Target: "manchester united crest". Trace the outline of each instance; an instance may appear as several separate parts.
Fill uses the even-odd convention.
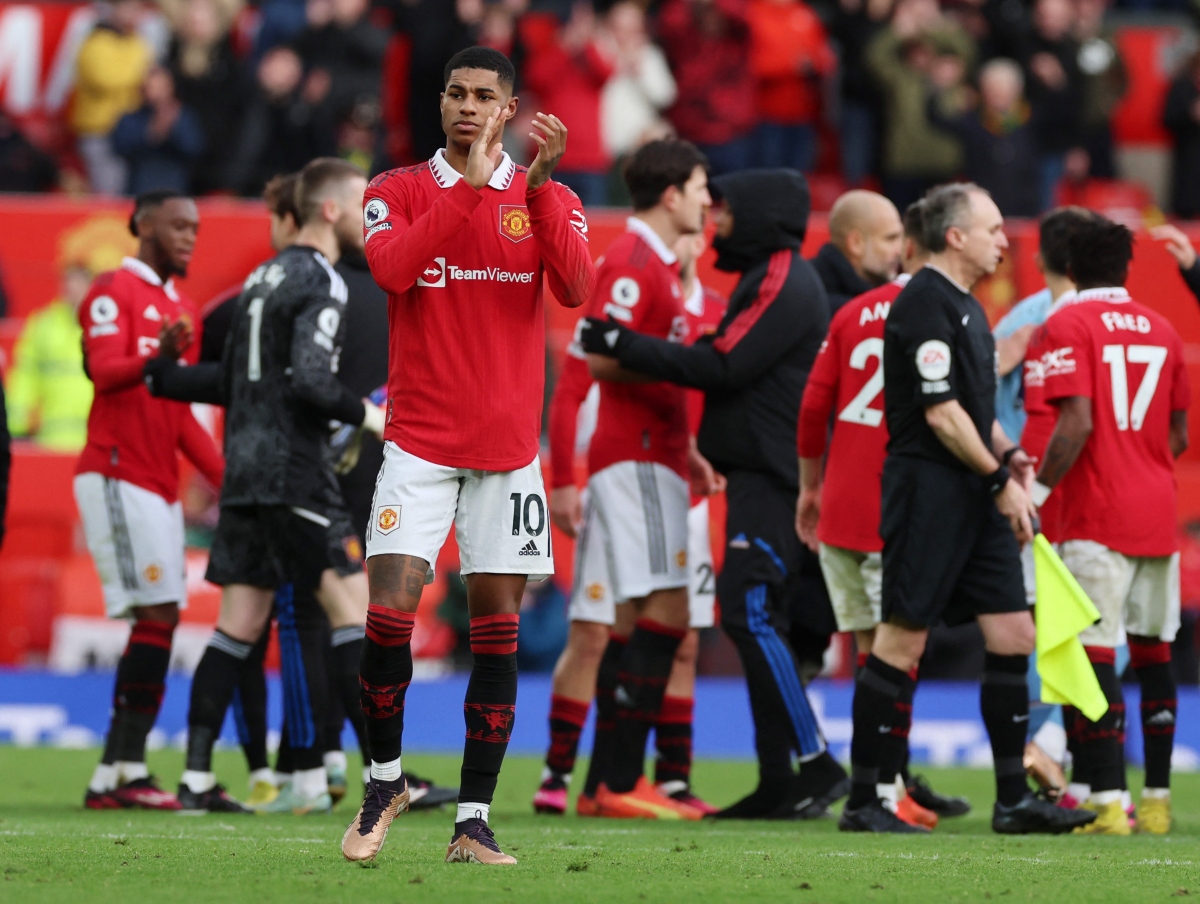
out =
[[[398,525],[400,517],[398,507],[385,507],[378,512],[377,519],[377,527],[381,533],[387,534],[394,530]]]
[[[532,233],[529,212],[525,206],[501,205],[499,209],[499,229],[502,235],[514,243],[518,243],[530,237]]]

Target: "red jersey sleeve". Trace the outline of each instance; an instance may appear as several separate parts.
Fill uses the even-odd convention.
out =
[[[1183,341],[1176,335],[1173,340],[1173,349],[1175,361],[1174,370],[1174,376],[1171,393],[1171,411],[1189,411],[1191,398],[1190,389],[1190,382],[1184,357]]]
[[[576,194],[567,187],[548,180],[544,185],[526,193],[531,227],[548,280],[551,291],[563,306],[573,308],[585,304],[591,295],[596,273],[588,245],[588,227],[582,203]]]
[[[1046,322],[1046,328],[1042,340],[1043,353],[1041,366],[1043,379],[1043,397],[1048,402],[1075,396],[1093,397],[1093,374],[1094,366],[1091,340],[1085,325],[1068,311],[1063,311]]]
[[[223,483],[224,460],[214,441],[199,423],[189,409],[182,420],[178,441],[179,448],[187,459],[193,464],[213,487],[219,489]]]
[[[655,287],[651,282],[648,270],[609,258],[605,260],[597,272],[588,312],[590,316],[606,319],[610,318],[637,332],[645,332],[645,323],[651,311],[655,294]]]
[[[378,176],[368,187],[364,199],[365,252],[371,273],[378,285],[391,295],[401,294],[413,286],[431,260],[442,252],[462,230],[466,229],[483,196],[461,178],[449,189],[440,193],[428,210],[414,219],[410,219],[405,174],[393,171]]]
[[[145,361],[138,353],[133,334],[129,303],[113,292],[113,281],[101,277],[93,286],[80,308],[80,320],[83,331],[83,347],[85,366],[97,392],[115,392],[135,386],[142,381]]]
[[[551,468],[551,489],[575,484],[574,469],[579,411],[593,382],[586,360],[580,358],[572,346],[565,357],[550,404],[549,423],[549,433]]]
[[[839,359],[837,335],[832,328],[822,345],[809,375],[802,400],[798,426],[798,453],[801,458],[819,458],[825,451],[829,426],[838,390],[838,367]]]

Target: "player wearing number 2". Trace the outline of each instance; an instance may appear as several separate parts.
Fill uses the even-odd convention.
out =
[[[1086,722],[1080,741],[1091,779],[1090,807],[1100,815],[1078,832],[1127,835],[1131,831],[1122,805],[1124,701],[1113,658],[1123,630],[1127,633],[1132,665],[1141,685],[1141,722],[1145,744],[1146,780],[1138,812],[1138,831],[1164,834],[1170,827],[1169,781],[1176,712],[1176,689],[1170,669],[1170,647],[1180,623],[1179,554],[1177,550],[1174,459],[1186,449],[1190,393],[1181,339],[1166,318],[1134,301],[1123,287],[1133,249],[1133,236],[1126,227],[1098,217],[1081,224],[1071,238],[1068,267],[1079,294],[1047,321],[1039,344],[1046,349],[1038,369],[1045,401],[1058,408],[1058,419],[1031,495],[1040,506],[1051,494],[1062,497],[1058,528],[1063,560],[1098,608],[1102,620],[1080,635],[1110,707],[1097,723]]]
[[[370,602],[359,682],[373,761],[362,808],[343,836],[342,853],[349,860],[371,860],[382,846],[392,819],[407,807],[408,789],[400,764],[404,698],[412,676],[411,636],[421,592],[451,525],[455,525],[471,619],[470,638],[474,662],[464,704],[466,732],[458,812],[446,861],[503,864],[516,862],[499,848],[488,824],[489,809],[515,715],[518,612],[527,579],[553,573],[548,516],[538,455],[544,376],[543,276],[562,305],[576,307],[588,300],[594,278],[582,206],[573,192],[549,178],[566,148],[566,128],[556,117],[538,112],[533,121],[537,155],[527,171],[513,163],[498,142],[518,106],[512,63],[498,51],[477,47],[457,53],[446,65],[441,111],[447,146],[421,166],[385,172],[369,186],[363,211],[368,264],[376,281],[389,295],[390,360],[385,454],[366,535]]]

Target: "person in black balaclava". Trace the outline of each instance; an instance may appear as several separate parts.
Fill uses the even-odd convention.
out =
[[[730,818],[811,818],[849,791],[846,773],[830,755],[800,679],[800,669],[790,637],[794,617],[811,609],[830,611],[816,558],[801,545],[793,527],[798,488],[797,417],[808,374],[829,325],[828,300],[812,265],[799,256],[811,203],[806,179],[794,170],[756,170],[724,175],[710,184],[725,202],[716,211],[716,268],[742,274],[717,333],[689,347],[634,333],[611,321],[587,319],[580,338],[586,352],[616,357],[625,369],[705,391],[705,411],[698,438],[700,452],[728,479],[725,564],[716,584],[724,629],[738,649],[747,680],[754,723],[760,776],[757,790],[717,815]],[[792,770],[793,751],[801,762],[799,776]]]

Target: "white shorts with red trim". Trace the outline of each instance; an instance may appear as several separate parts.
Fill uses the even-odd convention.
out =
[[[90,472],[74,477],[74,493],[82,521],[86,542],[102,583],[106,614],[112,618],[131,618],[135,607],[174,603],[186,608],[185,540],[182,507],[179,502],[169,503],[158,494],[128,482]]]
[[[1101,616],[1100,622],[1084,630],[1079,637],[1084,646],[1115,647],[1123,643],[1125,634],[1173,642],[1179,628],[1181,616],[1180,553],[1161,557],[1129,557],[1091,540],[1069,540],[1061,543],[1060,554],[1063,562],[1095,605]]]
[[[536,582],[554,574],[550,529],[540,462],[536,457],[528,466],[512,471],[498,472],[442,466],[423,460],[389,441],[384,445],[384,461],[378,476],[366,536],[366,557],[389,554],[417,556],[430,564],[427,581],[432,581],[437,556],[453,524],[459,549],[462,574],[524,574]]]

